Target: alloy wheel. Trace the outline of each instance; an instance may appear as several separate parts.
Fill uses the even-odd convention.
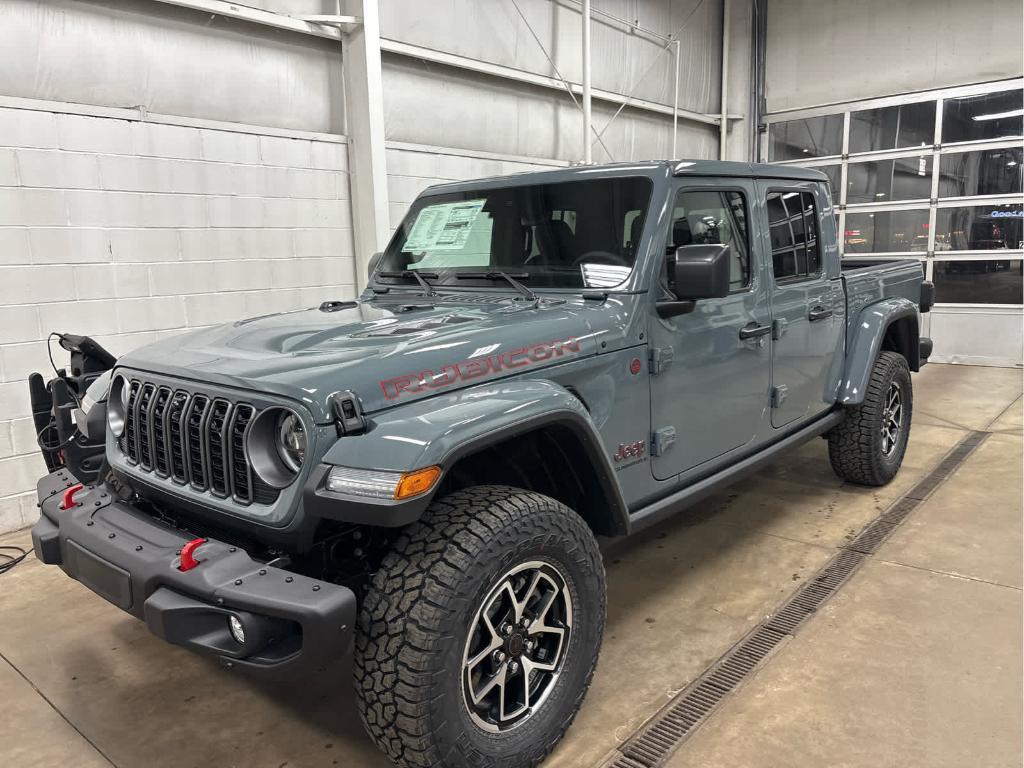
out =
[[[902,427],[903,415],[902,396],[900,386],[895,382],[891,382],[884,401],[882,417],[881,435],[883,456],[890,457],[898,444]]]
[[[462,682],[465,705],[472,720],[481,728],[489,732],[503,732],[520,725],[541,707],[555,685],[564,665],[572,624],[572,598],[563,576],[550,562],[530,561],[516,566],[504,574],[484,599],[473,620],[464,652]]]

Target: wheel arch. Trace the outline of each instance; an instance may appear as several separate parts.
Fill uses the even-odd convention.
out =
[[[561,502],[578,513],[597,536],[624,536],[629,530],[628,510],[599,438],[593,430],[576,415],[568,412],[555,412],[526,420],[500,433],[488,434],[465,444],[446,458],[444,477],[436,490],[437,495],[479,484],[501,484],[545,494]]]
[[[881,301],[863,308],[851,322],[852,339],[850,339],[838,401],[841,405],[857,405],[863,402],[873,367],[880,351],[892,351],[901,354],[906,360],[911,371],[918,371],[920,367],[920,337],[918,307],[912,302],[900,296]]]
[[[418,520],[434,497],[475,484],[501,484],[547,494],[578,512],[597,535],[618,536],[629,532],[629,511],[594,421],[579,397],[564,387],[548,380],[519,380],[483,385],[448,395],[417,401],[371,417],[372,427],[366,434],[340,438],[324,455],[319,470],[314,473],[305,500],[323,518],[393,528]],[[357,500],[333,497],[322,489],[323,479],[331,465],[403,472],[434,465],[442,467],[442,478],[430,492],[404,502],[375,502],[371,507]]]

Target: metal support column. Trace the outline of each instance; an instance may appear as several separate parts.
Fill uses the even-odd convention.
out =
[[[592,106],[591,83],[591,39],[590,35],[591,15],[591,5],[590,0],[583,0],[582,5],[582,93],[583,115],[583,163],[592,164]]]
[[[378,5],[376,0],[343,0],[342,5],[346,13],[361,17],[363,23],[343,37],[343,74],[345,94],[346,131],[348,137],[350,182],[355,254],[355,280],[357,292],[365,288],[367,280],[367,266],[372,255],[386,247],[390,231],[386,167],[385,136]]]
[[[727,156],[727,142],[729,122],[728,117],[728,80],[729,74],[728,70],[730,38],[730,21],[731,5],[729,0],[723,0],[722,8],[723,18],[722,47],[721,74],[720,140],[720,160],[725,160]]]
[[[681,41],[677,38],[674,42],[675,52],[675,71],[673,101],[673,120],[672,151],[671,156],[673,160],[678,159],[677,149],[678,129],[678,119],[679,115],[678,104],[679,99],[680,71]]]

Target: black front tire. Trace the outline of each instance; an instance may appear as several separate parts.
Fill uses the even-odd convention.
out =
[[[906,359],[896,352],[882,351],[874,364],[863,403],[846,409],[843,421],[828,433],[829,455],[832,467],[837,476],[847,481],[868,486],[882,486],[891,481],[901,466],[909,438],[913,405],[913,396],[910,372]],[[899,428],[895,439],[887,438],[883,429],[892,422],[891,401],[895,392],[900,402]]]
[[[604,626],[606,603],[604,571],[596,539],[578,514],[548,496],[503,486],[479,486],[459,491],[432,503],[422,519],[405,530],[376,573],[360,612],[354,662],[354,680],[361,716],[368,733],[387,756],[401,766],[516,768],[536,765],[549,754],[574,719],[593,676]],[[532,665],[530,680],[548,681],[541,703],[503,730],[486,730],[467,698],[465,668],[476,625],[511,571],[538,564],[558,575],[558,598],[570,605],[569,629],[551,657],[561,659],[558,673],[542,678]]]

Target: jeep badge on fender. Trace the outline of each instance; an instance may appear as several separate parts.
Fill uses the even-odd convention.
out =
[[[616,452],[612,457],[614,461],[619,462],[633,458],[637,458],[644,455],[646,447],[646,441],[637,441],[632,443],[620,443]]]

